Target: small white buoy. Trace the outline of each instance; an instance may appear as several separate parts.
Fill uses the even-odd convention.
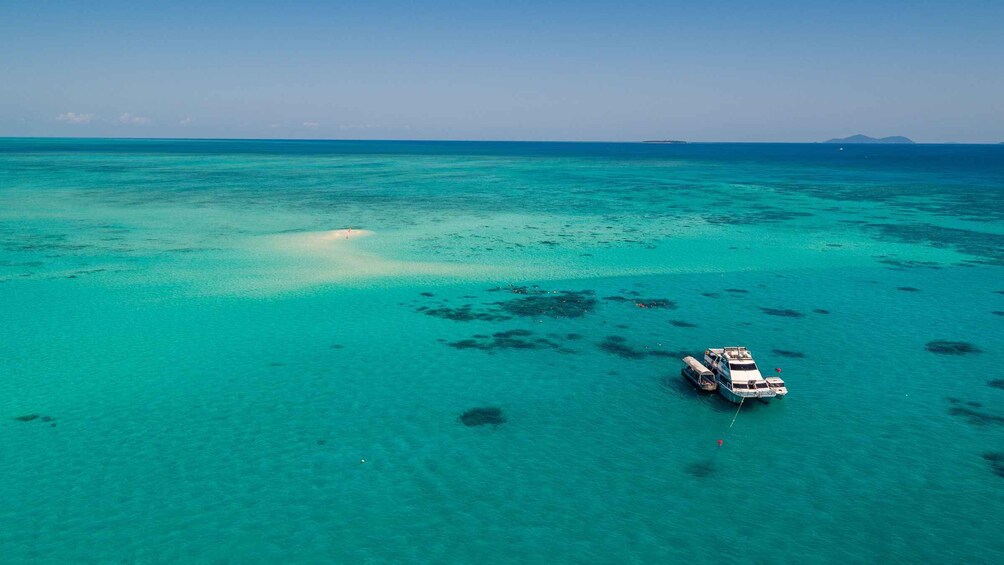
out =
[[[361,459],[360,462],[362,464],[364,464],[366,462],[365,459]]]

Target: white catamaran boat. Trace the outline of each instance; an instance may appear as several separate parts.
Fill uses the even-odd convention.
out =
[[[761,374],[749,350],[744,347],[726,347],[722,348],[710,348],[705,351],[705,362],[715,376],[718,392],[724,397],[730,401],[737,404],[748,398],[753,398],[766,402],[778,395],[778,390],[771,387]],[[787,393],[782,381],[783,394]]]

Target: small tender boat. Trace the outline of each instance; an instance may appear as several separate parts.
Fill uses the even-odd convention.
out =
[[[682,375],[692,382],[695,386],[704,391],[709,392],[715,391],[717,387],[714,375],[711,371],[692,356],[688,356],[682,359],[685,365],[681,371]]]
[[[784,382],[780,377],[768,377],[764,380],[767,382],[769,388],[775,392],[776,397],[783,398],[788,392]]]
[[[777,392],[773,390],[761,374],[749,350],[744,347],[726,347],[722,348],[710,348],[705,351],[705,361],[710,368],[716,379],[718,392],[729,401],[737,404],[748,398],[754,398],[766,402],[777,396]]]

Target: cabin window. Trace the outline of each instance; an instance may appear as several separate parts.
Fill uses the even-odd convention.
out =
[[[745,389],[747,388],[746,384],[740,383],[733,383],[733,384],[732,388],[737,389]]]
[[[768,388],[768,386],[766,382],[760,382],[756,384],[756,388],[762,389],[764,388]]]
[[[755,363],[730,363],[730,368],[735,371],[753,371],[757,370]]]

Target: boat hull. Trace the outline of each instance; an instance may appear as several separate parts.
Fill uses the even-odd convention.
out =
[[[774,395],[768,396],[749,396],[745,397],[737,394],[719,382],[718,384],[717,391],[727,400],[735,404],[740,404],[744,398],[747,400],[757,400],[764,403],[769,403],[771,399],[775,397]]]
[[[719,384],[717,389],[720,394],[727,400],[733,403],[738,404],[742,402],[744,397],[737,395],[730,390],[726,387]]]

